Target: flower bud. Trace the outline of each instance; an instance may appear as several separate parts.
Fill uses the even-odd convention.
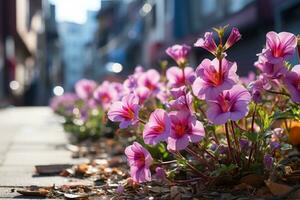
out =
[[[217,46],[214,40],[213,36],[213,32],[206,32],[204,36],[204,38],[199,38],[194,45],[196,47],[200,47],[205,49],[206,50],[210,52],[214,55],[216,55],[217,51]]]
[[[241,35],[238,29],[234,27],[233,29],[232,27],[232,30],[226,42],[225,47],[227,49],[234,45],[235,43],[241,39]]]

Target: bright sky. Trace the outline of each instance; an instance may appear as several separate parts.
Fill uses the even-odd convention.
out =
[[[86,11],[89,10],[94,10],[96,11],[100,9],[101,5],[101,0],[51,0],[49,1],[55,5],[56,5],[56,19],[60,22],[65,21],[77,23],[81,24],[85,23],[86,19]]]

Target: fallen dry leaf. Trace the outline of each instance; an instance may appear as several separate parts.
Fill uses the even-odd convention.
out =
[[[273,195],[277,196],[281,196],[286,194],[292,190],[292,187],[288,186],[288,185],[276,183],[269,180],[266,180],[265,183],[266,185],[269,189]]]
[[[82,193],[78,194],[74,194],[66,193],[64,195],[65,198],[70,199],[75,199],[86,198],[90,196],[90,194]]]
[[[236,191],[248,191],[253,190],[253,187],[252,186],[245,183],[241,183],[241,184],[236,185],[233,190]]]
[[[37,174],[42,175],[55,175],[59,174],[66,169],[70,168],[71,167],[73,166],[69,164],[54,164],[52,165],[37,165],[35,166]]]
[[[49,188],[42,188],[33,186],[25,189],[23,189],[17,190],[17,192],[25,196],[34,196],[45,197],[50,193]]]
[[[264,183],[264,177],[260,175],[254,174],[250,174],[245,176],[240,179],[240,183],[244,183],[253,187],[257,188],[261,187]]]
[[[180,188],[177,186],[172,186],[170,190],[170,195],[171,199],[177,200],[181,200],[181,196],[182,196],[179,190]]]
[[[89,167],[89,165],[87,164],[80,164],[77,166],[76,173],[84,175],[82,174],[84,174],[88,171]]]

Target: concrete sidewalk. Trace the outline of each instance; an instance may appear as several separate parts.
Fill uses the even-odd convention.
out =
[[[61,185],[70,183],[70,179],[57,176],[50,176],[38,177],[34,176],[35,165],[50,164],[74,164],[83,162],[83,160],[75,160],[71,158],[71,153],[64,148],[68,141],[62,127],[59,123],[59,119],[48,107],[22,107],[20,108],[11,108],[0,110],[0,199],[7,199],[15,197],[18,194],[10,192],[11,189],[17,186],[26,186],[35,185],[42,186]]]

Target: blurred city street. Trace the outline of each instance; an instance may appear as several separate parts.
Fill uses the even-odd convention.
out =
[[[90,198],[117,199],[222,199],[226,200],[283,197],[283,193],[278,194],[268,183],[284,184],[286,197],[299,189],[300,177],[300,0],[0,0],[0,199],[42,197],[56,199],[86,199]]]
[[[19,194],[10,191],[10,189],[17,188],[21,186],[29,186],[31,185],[42,186],[61,185],[74,183],[91,184],[89,181],[77,180],[72,180],[72,179],[59,176],[35,176],[35,165],[66,164],[75,164],[83,161],[80,159],[73,160],[71,157],[71,152],[66,150],[67,138],[60,125],[58,117],[54,115],[50,109],[46,107],[22,107],[18,108],[10,108],[0,111],[0,125],[1,129],[0,152],[0,199],[13,198]]]
[[[116,81],[120,82],[129,74],[133,72],[135,67],[140,65],[147,69],[151,67],[159,69],[162,61],[167,61],[171,65],[175,64],[165,53],[165,49],[172,44],[186,44],[192,47],[189,64],[192,68],[196,68],[201,60],[210,54],[201,49],[193,47],[194,41],[212,28],[227,25],[239,28],[242,38],[239,44],[239,48],[232,47],[230,57],[236,58],[239,74],[246,76],[250,72],[265,38],[265,33],[271,30],[278,31],[284,30],[295,33],[299,32],[299,1],[291,0],[180,0],[49,0],[1,0],[0,5],[0,108],[8,105],[27,106],[48,105],[50,98],[68,92],[73,92],[75,83],[82,78],[89,78],[100,82],[104,80]],[[297,58],[293,56],[292,63],[296,62]]]

